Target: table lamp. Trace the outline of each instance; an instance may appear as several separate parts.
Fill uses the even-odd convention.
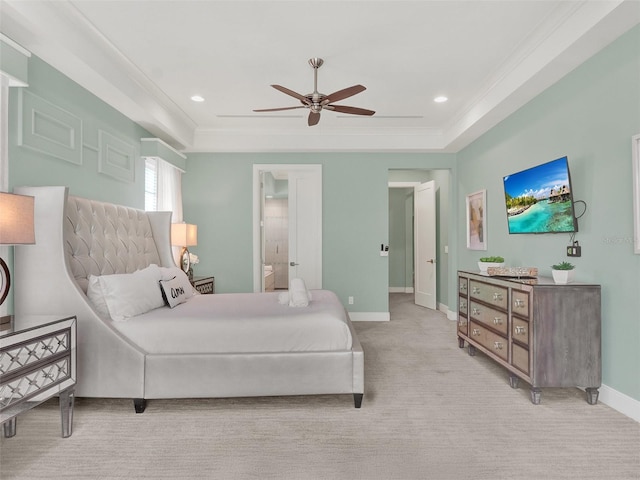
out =
[[[0,192],[0,245],[35,244],[34,218],[34,197],[3,192]],[[3,303],[8,295],[10,286],[10,275],[8,267],[4,260],[0,257],[0,306]]]
[[[182,270],[186,273],[189,272],[191,265],[189,254],[188,247],[197,245],[197,225],[182,223],[176,223],[171,225],[171,242],[172,246],[182,247],[180,255],[180,262]]]

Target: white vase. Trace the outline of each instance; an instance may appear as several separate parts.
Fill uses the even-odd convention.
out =
[[[574,270],[560,270],[552,269],[552,274],[555,284],[563,284],[572,283]]]

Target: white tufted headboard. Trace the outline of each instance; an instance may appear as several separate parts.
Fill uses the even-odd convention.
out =
[[[86,294],[89,275],[97,275],[119,273],[130,273],[154,263],[160,266],[175,266],[170,243],[170,224],[171,212],[147,212],[131,208],[68,195],[67,187],[49,186],[45,187],[16,187],[14,192],[35,197],[35,244],[15,247],[15,273],[14,308],[16,315],[77,314],[78,304],[87,303]]]
[[[131,273],[152,264],[161,265],[160,259],[147,212],[135,209],[73,196],[69,196],[66,203],[64,222],[64,249],[70,272],[82,290],[86,293],[89,276],[122,273]]]

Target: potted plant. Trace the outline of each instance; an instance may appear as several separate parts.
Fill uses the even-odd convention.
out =
[[[575,266],[569,262],[564,261],[559,263],[558,263],[551,266],[552,270],[552,275],[555,283],[560,284],[565,284],[570,283],[573,279],[573,275]]]
[[[478,261],[478,265],[481,273],[487,273],[487,269],[490,267],[504,267],[504,258],[500,256],[491,256],[489,257],[483,257]]]

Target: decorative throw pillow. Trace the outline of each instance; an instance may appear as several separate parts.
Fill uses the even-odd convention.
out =
[[[163,306],[164,302],[161,293],[158,288],[158,282],[161,278],[160,268],[153,264],[144,269],[128,274],[121,274],[105,275],[98,277],[110,316],[115,321],[121,321]]]
[[[106,318],[110,318],[109,312],[102,290],[98,276],[90,275],[88,279],[87,296],[95,309],[101,316]]]
[[[187,293],[182,282],[176,277],[169,280],[160,280],[159,282],[163,298],[166,305],[172,308],[181,303],[184,303],[187,299]]]
[[[162,280],[171,280],[175,278],[178,281],[185,291],[186,299],[188,299],[192,296],[197,293],[197,292],[192,285],[186,273],[181,269],[177,267],[159,267],[161,272],[161,276]]]

